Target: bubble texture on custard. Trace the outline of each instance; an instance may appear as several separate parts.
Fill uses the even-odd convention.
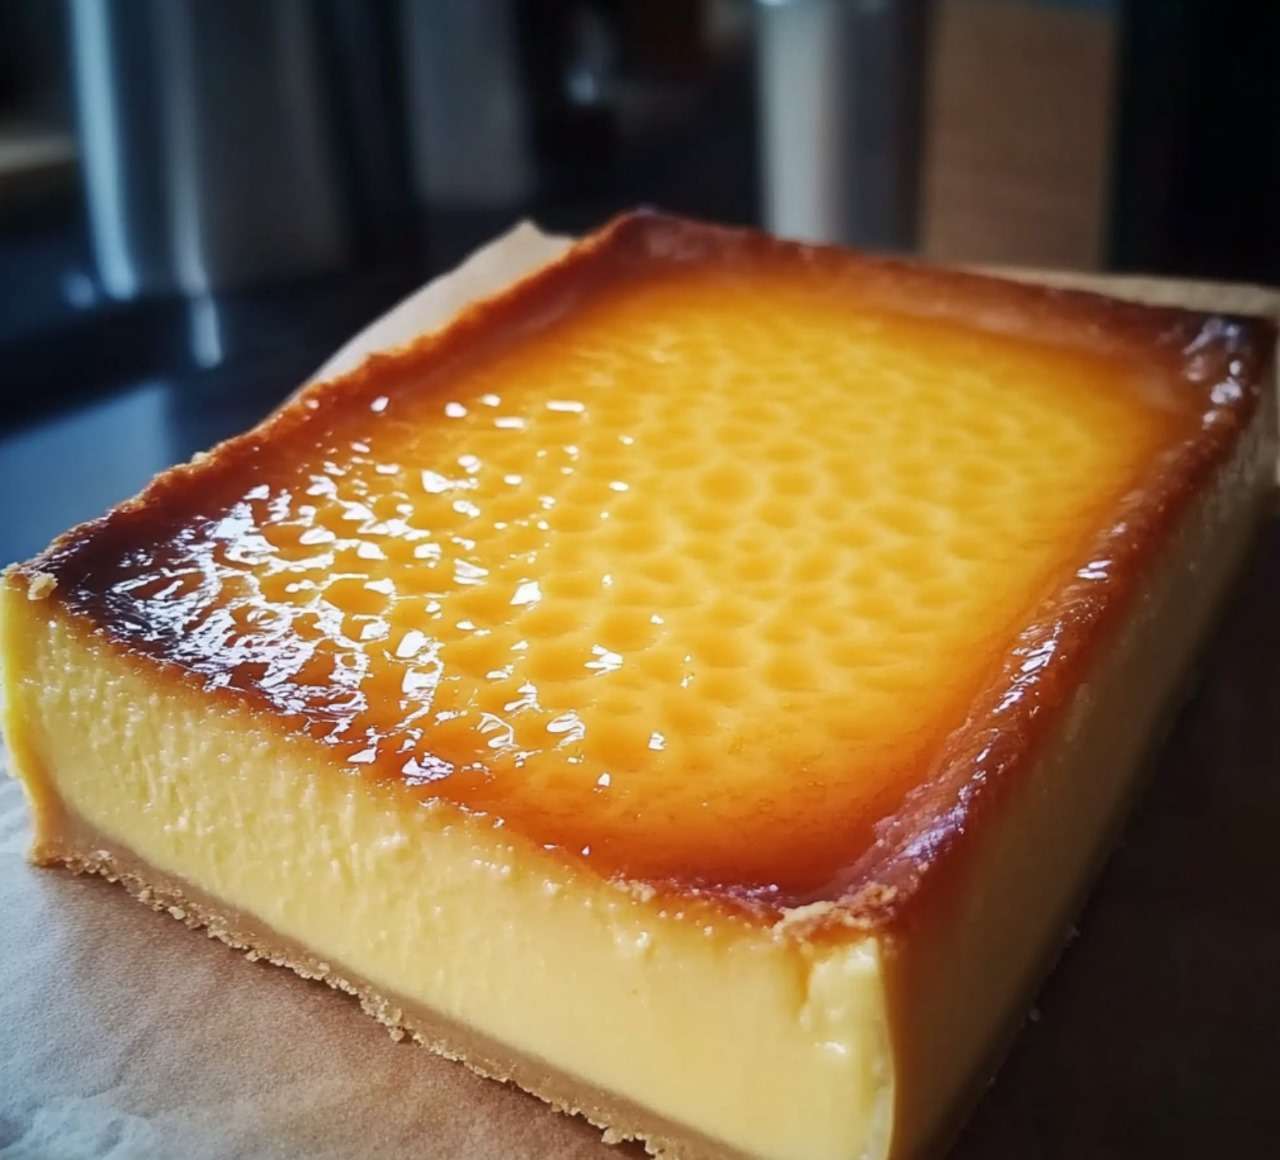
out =
[[[1138,475],[1176,419],[1131,384],[1138,372],[1117,361],[933,321],[852,307],[820,280],[695,269],[618,284],[526,339],[498,348],[427,389],[400,382],[264,451],[250,487],[120,568],[112,599],[210,685],[253,694],[364,776],[398,781],[502,819],[511,830],[586,857],[606,871],[695,882],[794,887],[816,882],[900,800],[965,713],[1029,614]]]

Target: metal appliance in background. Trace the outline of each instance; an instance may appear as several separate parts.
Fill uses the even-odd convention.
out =
[[[339,204],[328,109],[323,102],[314,7],[305,0],[220,0],[212,5],[195,0],[70,0],[71,55],[88,217],[98,277],[104,293],[115,299],[181,293],[195,298],[264,277],[314,272],[341,262],[349,239]]]
[[[464,4],[424,4],[417,0],[400,0],[400,25],[408,121],[414,128],[408,140],[414,189],[421,202],[453,210],[503,208],[529,198],[535,190],[536,166],[530,129],[531,102],[524,91],[515,7],[506,0],[469,0]]]
[[[877,249],[909,249],[915,244],[918,216],[928,0],[758,0],[756,30],[762,197],[766,228],[780,235],[802,240],[852,244]]]
[[[414,0],[66,0],[85,199],[97,288],[108,300],[169,300],[186,310],[195,362],[219,363],[240,340],[223,304],[226,292],[404,260],[428,234],[434,261],[452,261],[516,216],[537,215],[553,227],[579,229],[637,201],[738,221],[757,217],[780,235],[889,249],[911,247],[916,227],[926,0],[759,0],[755,7],[732,0],[673,7],[577,0],[541,7],[500,0],[454,5]],[[749,45],[756,38],[756,110],[750,99]],[[757,133],[759,162],[749,156],[751,133]]]

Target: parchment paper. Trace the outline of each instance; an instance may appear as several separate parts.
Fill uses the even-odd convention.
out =
[[[524,275],[566,253],[574,239],[545,233],[532,224],[524,221],[475,252],[453,271],[436,279],[409,296],[344,344],[316,373],[315,379],[333,378],[357,367],[371,352],[390,350],[442,325],[468,305],[506,287]]]
[[[348,998],[267,964],[253,962],[132,901],[117,886],[27,866],[28,824],[20,786],[0,779],[0,1155],[6,1158],[157,1157],[618,1157],[639,1152],[607,1148],[591,1127],[407,1043],[395,1043]],[[1280,1039],[1280,1012],[1272,995],[1280,964],[1275,909],[1229,926],[1215,895],[1169,905],[1168,882],[1186,862],[1183,848],[1148,839],[1166,832],[1170,820],[1158,794],[1138,812],[1127,848],[1148,851],[1126,876],[1124,859],[1104,877],[1077,944],[1046,989],[1043,1017],[1029,1027],[958,1148],[964,1156],[1053,1157],[1123,1155],[1134,1139],[1108,1149],[1117,1092],[1142,1101],[1179,1073],[1178,1045],[1235,1033],[1219,1002],[1195,1003],[1204,979],[1172,982],[1181,1038],[1156,1046],[1139,1026],[1117,1041],[1096,1014],[1115,1007],[1111,984],[1127,964],[1159,961],[1180,939],[1226,949],[1227,985],[1257,988],[1247,1021],[1267,1044]],[[346,344],[316,375],[328,378],[451,318],[455,311],[563,252],[569,243],[523,224],[405,301]],[[1275,770],[1273,725],[1280,707],[1271,666],[1251,665],[1240,695],[1263,701],[1256,714],[1240,713],[1232,684],[1245,676],[1225,644],[1209,674],[1210,694],[1194,703],[1180,729],[1230,735],[1226,752],[1252,777],[1246,754],[1262,752]],[[1277,313],[1280,296],[1262,289],[1142,280],[1087,279],[1124,295],[1230,310]],[[1222,1155],[1222,1102],[1240,1089],[1239,1078],[1217,1067],[1219,1089],[1200,1085],[1203,1115],[1188,1128],[1185,1100],[1170,1155]],[[1215,865],[1238,854],[1242,837],[1233,829],[1251,810],[1248,782],[1242,794],[1209,809],[1209,842],[1222,833]],[[1112,932],[1092,916],[1116,906],[1160,920]],[[1274,842],[1248,855],[1255,882],[1280,878]],[[1255,576],[1248,639],[1272,605]],[[1235,1116],[1244,1140],[1265,1141],[1271,1124]],[[1258,774],[1262,805],[1280,820],[1280,793]],[[1145,966],[1129,1007],[1160,990]],[[1258,567],[1280,578],[1280,540],[1275,549]],[[1093,1076],[1092,1089],[1072,1090],[1072,1077]],[[1043,1130],[1065,1116],[1073,1132]],[[1263,629],[1278,636],[1276,616]]]

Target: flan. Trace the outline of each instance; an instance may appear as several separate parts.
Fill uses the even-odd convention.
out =
[[[1271,326],[907,265],[649,214],[631,214],[436,332],[301,393],[257,428],[157,477],[138,497],[63,536],[0,583],[7,744],[34,815],[33,862],[116,878],[140,899],[229,943],[351,992],[388,1027],[663,1155],[836,1159],[928,1156],[944,1145],[1048,965],[1137,783],[1141,762],[1270,500],[1276,450]]]

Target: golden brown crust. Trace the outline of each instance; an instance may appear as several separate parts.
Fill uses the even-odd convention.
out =
[[[109,614],[93,579],[100,561],[147,546],[180,526],[196,501],[212,512],[232,488],[243,489],[265,444],[291,440],[336,410],[362,404],[414,376],[436,378],[558,316],[600,286],[675,264],[715,265],[720,268],[776,263],[815,269],[869,305],[1136,360],[1157,367],[1187,392],[1179,401],[1199,416],[1191,435],[1167,449],[1080,558],[1091,563],[1048,597],[927,776],[896,812],[880,824],[874,847],[858,855],[818,892],[767,904],[711,894],[735,909],[750,904],[764,921],[776,920],[789,907],[814,902],[804,929],[888,924],[955,853],[1034,759],[1046,733],[1177,520],[1249,428],[1262,392],[1275,331],[1267,321],[1134,305],[1089,293],[1009,282],[976,274],[933,269],[779,241],[754,232],[724,229],[643,213],[621,217],[553,263],[491,300],[467,311],[449,327],[388,355],[375,355],[349,376],[310,387],[255,429],[221,445],[206,457],[160,475],[139,497],[58,539],[43,555],[16,572],[28,582],[39,572],[58,581],[48,597],[129,648],[140,649],[137,637]],[[170,663],[162,648],[141,649],[153,660]]]

